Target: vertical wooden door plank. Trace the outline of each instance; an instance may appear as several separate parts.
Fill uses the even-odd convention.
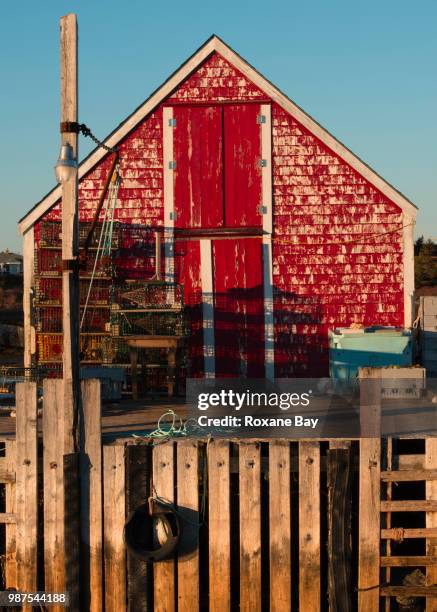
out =
[[[37,590],[37,526],[38,522],[37,485],[38,470],[37,465],[37,393],[36,382],[25,382],[16,384],[16,438],[17,460],[16,470],[17,536],[17,589],[24,592],[32,592]]]
[[[43,413],[43,463],[44,485],[44,554],[45,590],[50,592],[62,592],[64,588],[64,508],[63,477],[63,448],[60,442],[63,438],[61,413],[63,409],[63,381],[59,379],[45,379],[43,385],[44,408]],[[62,606],[55,606],[55,610],[60,610]]]
[[[198,446],[196,441],[188,440],[182,440],[177,442],[177,504],[182,518],[186,517],[181,540],[178,550],[178,612],[199,612],[199,554],[198,550],[199,538],[199,530],[197,526],[199,522],[199,501]]]
[[[316,612],[320,610],[320,591],[321,587],[320,574],[320,453],[319,442],[299,442],[299,608],[300,612],[305,612],[309,610]]]
[[[71,453],[63,455],[64,509],[64,564],[65,588],[69,595],[69,612],[80,612],[84,608],[81,605],[81,599],[83,595],[81,569],[81,537],[80,476],[80,453]]]
[[[271,441],[269,447],[269,508],[270,552],[270,612],[281,612],[285,610],[291,610],[291,525],[290,470],[290,447],[288,442],[282,441]]]
[[[88,566],[87,570],[88,585],[85,585],[85,595],[89,602],[90,612],[100,612],[103,608],[103,566],[102,549],[103,531],[102,508],[102,455],[101,432],[101,412],[100,381],[91,379],[82,382],[83,425],[85,434],[85,443],[81,457],[81,481],[82,489],[81,493],[82,519],[82,540],[84,544],[84,550],[88,552],[87,560]]]
[[[153,491],[152,495],[162,498],[167,502],[174,502],[174,448],[173,441],[155,446],[153,453]],[[173,612],[175,609],[175,559],[171,558],[154,564],[154,612]]]
[[[125,520],[125,447],[121,444],[103,446],[103,475],[104,497],[103,512],[104,522],[104,558],[105,580],[105,612],[124,612],[126,608],[126,553],[123,535]]]
[[[353,587],[351,581],[351,487],[351,476],[350,443],[331,441],[327,457],[328,514],[328,595],[331,608],[343,612],[352,612]]]
[[[239,449],[240,493],[240,610],[247,612],[256,612],[261,610],[261,491],[260,487],[261,467],[260,444],[240,442]]]
[[[210,612],[229,612],[230,608],[230,481],[230,444],[225,440],[214,440],[209,443],[207,451],[208,463],[208,500],[209,506],[208,510],[209,522],[209,592],[210,602],[209,606]]]
[[[10,523],[5,525],[6,554],[5,565],[5,588],[17,587],[16,552],[16,524]],[[16,514],[16,485],[14,481],[5,484],[5,494],[6,512]],[[8,440],[5,445],[6,459],[6,469],[15,474],[16,470],[16,440]]]
[[[358,606],[359,612],[366,612],[379,609],[380,557],[380,478],[381,466],[380,462],[381,450],[381,443],[380,438],[361,438],[360,443],[359,478],[359,545]]]
[[[144,445],[127,445],[126,450],[126,512],[128,517],[137,508],[146,502],[151,494],[151,482],[152,448]],[[153,565],[139,559],[128,553],[127,558],[127,577],[128,583],[127,588],[128,612],[148,612],[153,609]],[[152,541],[152,526],[147,531],[147,540]]]
[[[425,469],[437,469],[437,438],[433,437],[428,437],[425,442]],[[426,567],[426,583],[429,587],[437,585],[437,565],[432,565]],[[431,480],[426,482],[426,500],[437,500],[437,480]],[[429,538],[426,543],[426,552],[427,556],[437,556],[437,539]],[[437,528],[437,512],[426,512],[426,528]],[[426,603],[426,612],[437,612],[437,597],[428,597]]]

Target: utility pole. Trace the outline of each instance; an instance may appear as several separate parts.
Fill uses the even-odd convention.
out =
[[[79,353],[79,319],[80,315],[79,296],[79,260],[78,183],[77,166],[70,178],[62,183],[62,242],[63,350],[64,418],[64,454],[79,451],[80,362]],[[62,16],[60,22],[61,107],[61,144],[71,146],[74,159],[78,160],[78,131],[73,126],[78,124],[78,32],[76,14]]]

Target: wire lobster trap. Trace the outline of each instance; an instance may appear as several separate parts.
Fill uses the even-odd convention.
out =
[[[114,285],[112,289],[111,303],[114,310],[132,310],[145,309],[154,310],[158,309],[169,310],[182,310],[184,305],[183,302],[183,288],[180,284],[158,281],[147,281],[139,282],[138,281],[131,283],[126,283],[119,285]]]

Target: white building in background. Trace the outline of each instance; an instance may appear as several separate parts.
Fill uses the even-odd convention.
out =
[[[5,275],[23,275],[23,259],[22,255],[10,252],[7,248],[5,251],[0,252],[0,274]]]

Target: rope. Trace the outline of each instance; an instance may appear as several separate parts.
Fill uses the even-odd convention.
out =
[[[194,433],[195,428],[191,424],[193,421],[197,427],[197,423],[195,419],[191,418],[184,422],[182,420],[171,408],[160,416],[158,420],[156,429],[145,435],[132,434],[134,438],[142,440],[150,440],[148,439],[164,441],[170,438],[186,436]],[[163,420],[166,416],[171,416],[172,420],[168,428],[164,428],[161,424]]]
[[[114,214],[118,199],[118,194],[121,182],[121,179],[117,167],[112,178],[110,188],[106,202],[108,202],[104,209],[104,216],[95,258],[92,272],[80,325],[80,330],[82,330],[94,281],[96,273],[98,261],[102,259],[103,255],[110,253],[112,241]]]

